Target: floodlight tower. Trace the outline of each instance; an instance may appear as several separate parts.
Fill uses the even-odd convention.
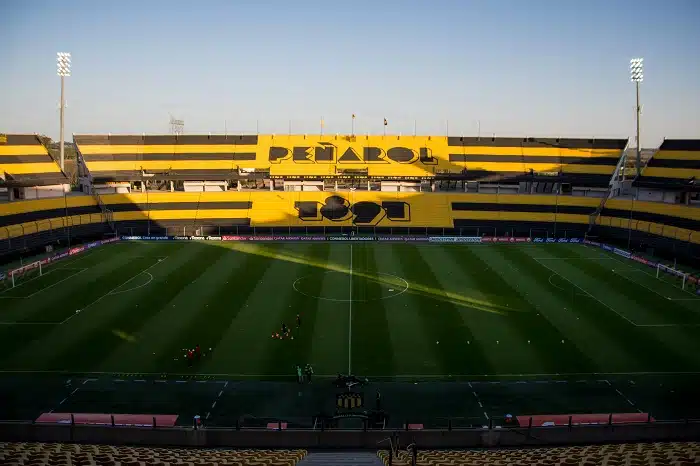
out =
[[[64,110],[65,106],[64,91],[64,87],[65,77],[71,76],[71,53],[59,52],[57,55],[57,73],[61,80],[60,114],[60,167],[63,172],[64,168]]]
[[[636,155],[636,171],[638,177],[641,170],[641,152],[640,129],[640,116],[641,112],[639,87],[641,82],[643,82],[643,58],[635,58],[630,60],[630,75],[631,81],[635,83],[636,87],[636,106],[635,110],[636,114],[636,138],[637,142]]]

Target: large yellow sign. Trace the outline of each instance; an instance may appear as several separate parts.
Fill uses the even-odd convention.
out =
[[[327,177],[346,175],[348,171],[365,171],[362,175],[373,177],[432,177],[440,173],[488,172],[520,174],[525,173],[579,173],[599,175],[611,175],[626,142],[617,140],[599,142],[584,140],[526,142],[518,138],[485,139],[430,136],[380,136],[261,135],[245,136],[237,143],[237,137],[209,139],[204,136],[183,136],[166,144],[161,138],[153,143],[147,137],[138,145],[138,136],[123,140],[88,136],[75,138],[91,172],[110,171],[161,171],[262,169],[269,170],[272,177]]]

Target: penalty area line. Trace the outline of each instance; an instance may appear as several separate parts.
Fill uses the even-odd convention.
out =
[[[26,299],[27,299],[31,298],[37,294],[47,290],[65,281],[78,275],[86,270],[88,270],[88,268],[83,268],[81,269],[71,269],[74,270],[78,270],[77,272],[73,273],[62,279],[57,282],[54,283],[34,292],[26,297]]]
[[[123,286],[129,283],[137,277],[159,264],[167,258],[167,255],[163,258],[159,258],[158,261],[130,278],[118,286],[114,288],[108,292],[104,294],[92,302],[82,308],[81,311],[82,311],[92,306],[108,296],[112,295],[116,291]],[[64,324],[77,315],[79,313],[74,313],[59,323]]]

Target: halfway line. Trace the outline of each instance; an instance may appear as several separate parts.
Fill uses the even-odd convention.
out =
[[[348,345],[348,375],[351,375],[351,368],[352,346],[352,304],[353,300],[352,296],[353,286],[353,246],[351,241],[350,246],[350,255],[349,280],[350,284],[349,291],[349,312]]]

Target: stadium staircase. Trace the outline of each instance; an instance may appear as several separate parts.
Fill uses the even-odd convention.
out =
[[[111,231],[114,233],[116,232],[114,223],[113,218],[113,212],[106,207],[99,194],[94,190],[92,190],[92,194],[97,203],[109,226]]]
[[[590,213],[589,219],[588,234],[590,234],[592,230],[596,223],[597,219],[600,215],[605,206],[605,204],[611,193],[612,187],[610,186],[606,191],[599,204],[595,211],[591,215]]]
[[[626,167],[627,155],[622,155],[619,160],[609,182],[608,187],[595,211],[589,216],[588,234],[590,234],[597,220],[604,208],[607,200],[611,197],[613,190],[619,187],[620,183],[617,181],[621,176]]]
[[[311,452],[296,465],[299,466],[384,466],[382,460],[378,457],[376,452]]]

